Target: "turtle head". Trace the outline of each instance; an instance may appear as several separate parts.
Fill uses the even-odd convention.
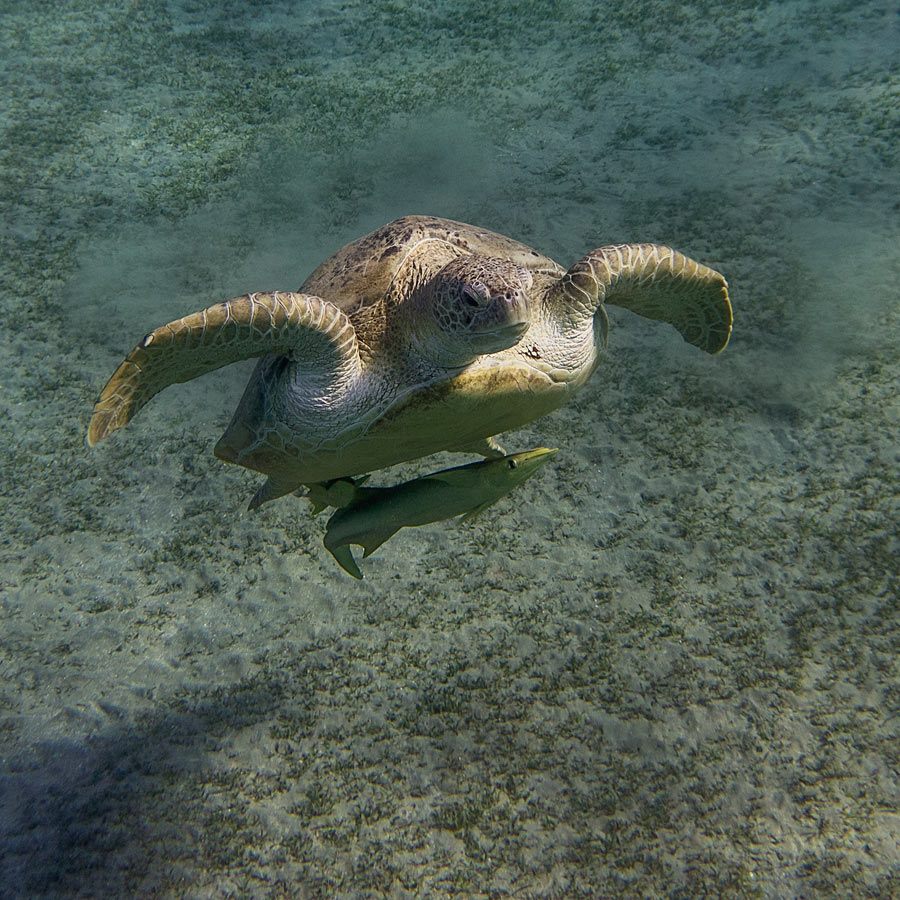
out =
[[[417,335],[426,345],[429,356],[440,365],[451,367],[465,365],[479,356],[512,347],[521,337],[529,325],[528,299],[532,283],[531,273],[523,267],[503,259],[468,256],[448,262],[425,286],[421,305],[417,311]]]

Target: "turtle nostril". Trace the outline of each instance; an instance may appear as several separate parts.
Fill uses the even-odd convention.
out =
[[[507,298],[507,304],[512,310],[525,311],[527,304],[527,295],[521,291],[512,291]]]

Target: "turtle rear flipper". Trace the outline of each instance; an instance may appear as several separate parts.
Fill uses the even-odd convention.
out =
[[[271,353],[301,353],[309,371],[311,389],[350,383],[359,372],[361,364],[355,331],[348,317],[336,305],[313,295],[288,292],[248,294],[204,309],[162,326],[146,335],[121,363],[105,386],[94,408],[86,440],[91,447],[125,424],[157,393],[172,384],[185,382],[231,363]]]

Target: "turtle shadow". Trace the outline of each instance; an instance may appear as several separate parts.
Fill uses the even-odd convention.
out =
[[[481,700],[458,690],[452,679],[432,685],[398,683],[399,690],[384,693],[382,711],[390,725],[378,741],[365,723],[336,727],[326,691],[330,652],[320,653],[302,654],[285,669],[268,669],[229,686],[204,686],[161,700],[158,711],[83,742],[47,742],[9,766],[0,784],[0,897],[70,896],[136,896],[195,890],[214,884],[245,895],[262,886],[248,872],[289,890],[335,887],[330,880],[352,847],[363,842],[353,824],[354,804],[371,802],[354,796],[356,786],[376,785],[376,795],[388,778],[388,798],[423,805],[421,819],[410,824],[455,842],[466,837],[496,802],[495,781],[521,780],[520,790],[537,802],[551,789],[555,819],[577,825],[576,801],[552,786],[569,777],[553,763],[570,751],[571,739],[543,737],[538,764],[515,778],[510,773],[521,766],[521,741],[527,741],[525,717],[497,722]],[[274,776],[297,802],[292,807],[268,805],[265,822],[246,800],[249,780]],[[303,757],[302,744],[318,746],[319,760],[370,754],[359,783],[329,767],[292,768],[292,757]],[[326,831],[343,816],[348,828],[347,846],[318,849],[309,842],[311,823],[329,820]],[[608,769],[610,796],[634,800],[641,786]],[[367,844],[383,842],[389,857],[394,835],[369,830]],[[576,853],[548,837],[540,853]],[[274,732],[285,725],[294,749],[283,750]],[[258,727],[260,758],[244,739]],[[607,725],[597,720],[595,740],[605,745]],[[368,871],[365,877],[393,877],[388,863],[383,873]],[[283,827],[282,813],[290,817],[294,835]],[[393,763],[398,753],[405,756],[402,771]],[[660,738],[647,733],[644,748]]]
[[[35,745],[11,763],[8,759],[0,783],[0,897],[69,896],[134,896],[180,882],[179,861],[193,855],[203,836],[194,815],[203,792],[204,755],[219,743],[215,735],[250,726],[273,714],[281,696],[280,685],[270,678],[241,682],[231,688],[214,690],[210,698],[203,698],[203,688],[174,702],[166,709],[82,741],[53,740]]]

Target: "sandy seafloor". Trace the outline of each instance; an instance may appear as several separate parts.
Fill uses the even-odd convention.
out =
[[[1,4],[2,432],[0,896],[456,896],[887,897],[900,891],[898,791],[898,114],[897,5],[829,0],[578,3],[374,0],[265,3],[20,1]],[[365,582],[347,578],[320,545],[324,522],[293,496],[246,513],[258,476],[216,461],[210,450],[232,414],[251,362],[164,392],[125,430],[90,452],[83,441],[93,399],[124,353],[152,326],[248,289],[293,289],[333,249],[396,216],[416,211],[476,222],[533,244],[567,265],[603,242],[665,241],[726,273],[737,313],[733,342],[724,356],[708,358],[667,329],[616,309],[606,361],[572,405],[503,439],[513,450],[543,444],[562,448],[549,467],[472,526],[438,525],[400,534],[364,563]],[[448,455],[384,473],[387,482],[464,459]]]

